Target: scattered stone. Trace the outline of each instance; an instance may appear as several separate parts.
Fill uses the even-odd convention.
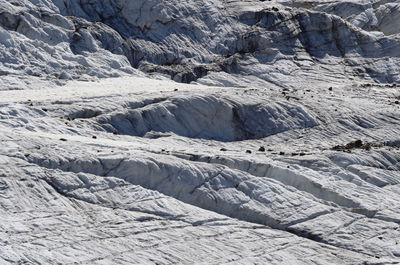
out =
[[[97,139],[97,136],[92,136],[93,139]]]
[[[350,147],[354,146],[354,148],[358,148],[362,147],[363,144],[361,140],[357,140],[354,142],[350,143]]]
[[[281,155],[285,155],[285,152],[282,151],[278,154]]]
[[[340,151],[349,152],[353,149],[363,149],[369,151],[373,145],[374,144],[368,143],[364,143],[360,140],[356,140],[345,145],[338,145],[331,148],[331,150]]]
[[[227,149],[225,148],[221,148],[220,151],[227,151]]]
[[[67,139],[63,138],[58,139],[61,141],[67,141]]]
[[[258,149],[258,151],[263,152],[265,152],[265,148],[266,147],[262,146]]]
[[[29,157],[31,155],[29,153],[25,153],[24,155],[25,157]]]
[[[250,150],[246,150],[246,153],[251,154],[253,152]]]
[[[43,111],[46,112],[48,111],[46,108],[42,108]]]
[[[334,89],[331,87],[329,87],[328,90],[331,91]]]

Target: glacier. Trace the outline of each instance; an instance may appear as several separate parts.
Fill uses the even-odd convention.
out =
[[[122,0],[0,0],[0,264],[17,264],[400,264],[400,2],[387,0],[303,1],[293,0],[247,1],[233,0],[202,1]]]

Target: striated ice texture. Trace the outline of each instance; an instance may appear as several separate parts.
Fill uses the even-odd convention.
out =
[[[388,0],[346,1],[132,0],[0,0],[0,264],[400,264],[400,3]]]

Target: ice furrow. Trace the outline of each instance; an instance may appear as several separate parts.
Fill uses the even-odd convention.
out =
[[[271,178],[281,182],[286,185],[292,186],[298,190],[306,192],[318,199],[327,202],[332,202],[338,206],[343,207],[340,209],[349,210],[353,208],[359,208],[360,204],[334,191],[329,190],[320,184],[305,176],[305,174],[298,174],[293,172],[295,171],[289,169],[267,163],[253,162],[249,160],[235,159],[231,157],[218,156],[210,157],[204,156],[203,158],[196,155],[186,154],[172,154],[178,157],[192,161],[215,164],[220,164],[235,170],[239,170],[250,174],[256,177]],[[332,206],[331,203],[326,204]]]

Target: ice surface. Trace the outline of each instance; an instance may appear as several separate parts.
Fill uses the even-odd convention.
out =
[[[284,264],[400,264],[400,103],[400,76],[399,5],[397,1],[150,1],[11,0],[0,1],[0,264],[11,264]]]

